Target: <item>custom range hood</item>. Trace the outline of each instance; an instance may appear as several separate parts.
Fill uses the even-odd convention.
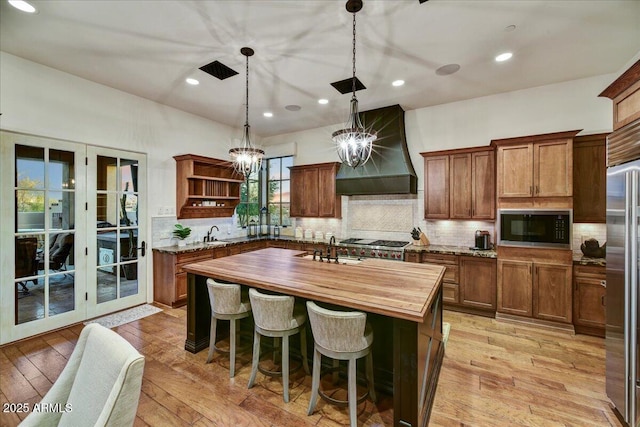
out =
[[[361,112],[360,117],[365,128],[377,131],[377,139],[373,145],[373,149],[370,159],[362,166],[355,168],[342,164],[336,178],[336,193],[346,195],[417,194],[417,177],[411,162],[405,137],[404,110],[398,105],[392,106]]]

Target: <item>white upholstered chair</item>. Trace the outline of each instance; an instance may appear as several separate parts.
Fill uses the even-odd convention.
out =
[[[68,362],[58,378],[40,403],[44,406],[50,407],[57,404],[58,412],[31,412],[20,425],[24,427],[65,426],[101,426],[124,427],[133,425],[137,410],[141,387],[144,365],[144,357],[128,342],[115,332],[98,324],[94,323],[86,326],[82,331]]]
[[[273,337],[276,341],[282,337],[282,354],[281,373],[283,381],[283,397],[285,402],[289,402],[289,337],[300,332],[302,362],[305,370],[309,374],[306,347],[306,333],[305,324],[307,319],[303,305],[295,305],[295,297],[284,295],[273,295],[265,294],[251,288],[249,293],[254,319],[254,343],[252,367],[248,388],[253,387],[258,369],[260,358],[260,336]]]
[[[346,312],[329,310],[319,306],[313,302],[307,301],[307,310],[314,340],[314,351],[312,381],[312,392],[307,415],[313,414],[319,393],[331,403],[338,404],[348,403],[351,426],[357,426],[357,404],[366,398],[367,394],[358,399],[356,385],[356,363],[359,358],[366,357],[366,374],[368,385],[368,394],[375,403],[376,397],[374,387],[372,358],[370,350],[373,340],[373,333],[366,321],[366,313],[355,311]],[[331,358],[335,361],[348,360],[348,402],[330,398],[319,391],[321,369],[321,354]],[[337,363],[333,363],[336,368]]]
[[[227,353],[216,346],[217,320],[230,320],[230,342],[229,346],[230,360],[230,378],[234,378],[235,372],[236,338],[239,327],[238,320],[249,317],[251,313],[251,305],[249,301],[242,299],[241,285],[237,284],[229,284],[217,282],[213,279],[207,279],[207,284],[212,315],[210,330],[210,339],[209,352],[207,358],[206,363],[210,363],[216,350],[220,352]]]

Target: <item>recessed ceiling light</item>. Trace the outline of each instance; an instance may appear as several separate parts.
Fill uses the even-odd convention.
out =
[[[30,13],[34,13],[36,12],[36,8],[27,2],[23,0],[8,0],[8,3],[14,7],[24,12]]]
[[[325,105],[329,103],[330,102],[326,99],[319,99],[318,102],[320,104]]]
[[[302,107],[298,105],[292,104],[284,106],[286,107],[284,108],[289,111],[300,111]]]
[[[516,25],[512,25],[514,24],[507,26],[506,26],[504,30],[506,32],[511,32],[515,30],[516,29]]]
[[[460,69],[460,65],[458,64],[448,64],[441,67],[436,70],[436,74],[442,76],[448,75],[452,74],[456,72]]]
[[[510,52],[506,52],[501,54],[500,54],[495,57],[495,61],[498,62],[503,62],[509,60],[514,55]]]
[[[268,118],[273,117],[273,113],[271,112],[265,112],[264,111],[263,116]]]
[[[200,82],[196,79],[192,78],[187,78],[185,82],[191,85],[198,85],[199,83]]]
[[[396,80],[392,82],[392,85],[395,87],[403,86],[405,83],[405,81],[403,80]]]

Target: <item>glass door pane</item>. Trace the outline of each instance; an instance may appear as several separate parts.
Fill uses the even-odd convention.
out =
[[[97,315],[146,301],[146,285],[144,281],[146,264],[140,261],[142,242],[139,238],[142,233],[139,204],[141,193],[140,172],[142,155],[129,155],[125,152],[107,149],[91,148],[89,157],[90,181],[95,187],[95,200],[89,206],[90,225],[95,223],[94,240],[90,243],[89,260],[96,263],[91,267],[95,273],[95,292],[90,292],[89,301],[94,307],[89,309],[91,313]],[[94,170],[91,166],[93,161],[96,166]]]
[[[76,293],[74,252],[75,222],[75,152],[25,145],[15,145],[15,202],[16,215],[14,235],[15,245],[15,325],[47,318],[75,310],[76,306]]]

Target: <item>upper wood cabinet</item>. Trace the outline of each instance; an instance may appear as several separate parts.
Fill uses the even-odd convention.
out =
[[[495,171],[494,150],[490,147],[477,148],[421,153],[424,158],[425,190],[425,219],[467,219],[490,220],[495,219]]]
[[[573,182],[574,200],[573,223],[606,223],[606,134],[597,134],[595,135],[579,136],[574,138],[573,155]]]
[[[336,194],[336,176],[338,168],[340,164],[335,162],[329,163],[315,164],[290,167],[291,173],[291,196],[290,217],[341,217],[341,196]]]
[[[506,207],[511,202],[518,206],[549,206],[557,206],[572,207],[573,185],[573,138],[580,130],[497,140],[492,140],[492,146],[497,147],[497,193],[501,207]],[[557,198],[565,198],[559,202]]]
[[[240,200],[240,185],[243,181],[242,175],[235,172],[231,162],[192,154],[173,156],[176,161],[176,206],[178,219],[217,217],[231,217]]]
[[[613,100],[613,129],[616,130],[640,118],[640,59],[603,91],[599,96],[607,97]]]

